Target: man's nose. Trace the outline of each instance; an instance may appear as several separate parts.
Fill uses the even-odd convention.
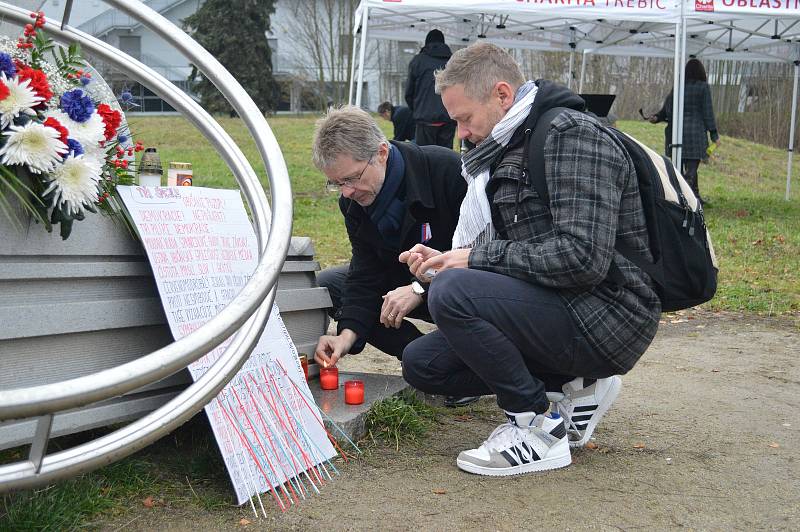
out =
[[[348,199],[353,195],[354,191],[355,190],[351,187],[347,186],[340,188],[342,196],[343,196]]]
[[[470,133],[467,129],[460,126],[457,129],[458,138],[461,140],[466,139],[468,138]]]

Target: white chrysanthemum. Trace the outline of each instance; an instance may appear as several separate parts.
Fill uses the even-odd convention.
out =
[[[81,143],[86,154],[99,159],[105,160],[108,147],[101,147],[98,143],[88,144]]]
[[[98,149],[85,151],[83,155],[85,159],[92,159],[92,164],[97,166],[101,168],[101,170],[105,163],[105,151],[101,148],[96,148]]]
[[[61,155],[67,152],[67,146],[61,141],[59,132],[52,128],[46,127],[39,123],[32,121],[23,126],[11,125],[4,134],[8,139],[0,151],[2,163],[8,165],[26,165],[33,173],[48,173],[61,161]]]
[[[49,110],[44,114],[48,117],[52,117],[59,121],[69,131],[69,137],[79,142],[87,152],[98,146],[105,138],[104,134],[105,128],[102,118],[97,112],[94,112],[89,119],[84,122],[78,122],[71,119],[67,114],[60,110]]]
[[[17,117],[22,113],[33,116],[37,113],[32,108],[44,99],[38,96],[30,86],[30,80],[19,81],[17,77],[8,80],[4,72],[0,74],[0,80],[9,88],[9,95],[0,102],[0,127],[5,128]]]
[[[51,181],[44,193],[46,195],[55,190],[52,206],[56,209],[66,205],[65,210],[71,214],[78,214],[84,211],[84,204],[92,204],[97,200],[98,192],[98,184],[101,168],[95,159],[87,158],[82,155],[76,156],[70,155],[49,174]]]

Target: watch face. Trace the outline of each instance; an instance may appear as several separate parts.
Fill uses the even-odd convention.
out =
[[[411,283],[412,290],[415,294],[420,295],[424,295],[425,291],[424,287],[416,280]]]

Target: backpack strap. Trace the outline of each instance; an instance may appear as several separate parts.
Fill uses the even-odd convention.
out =
[[[550,124],[556,116],[566,109],[565,107],[555,107],[525,123],[525,134],[527,147],[523,151],[522,167],[526,178],[530,176],[532,185],[543,202],[549,207],[549,195],[545,175],[544,147]]]
[[[549,195],[545,175],[544,147],[551,122],[563,111],[568,108],[562,107],[554,107],[532,120],[533,124],[526,123],[525,135],[528,142],[527,147],[523,152],[522,164],[524,173],[530,176],[532,185],[543,202],[549,208]],[[615,249],[649,274],[653,275],[653,265],[648,263],[644,258],[617,238],[615,242]],[[624,276],[612,260],[606,278],[620,285],[624,283]],[[528,165],[529,156],[532,164]]]

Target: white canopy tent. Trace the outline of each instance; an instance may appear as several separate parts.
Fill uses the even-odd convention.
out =
[[[788,148],[785,199],[790,200],[793,154],[798,94],[798,81],[800,77],[800,2],[795,0],[698,0],[690,5],[691,9],[684,18],[686,33],[696,56],[717,59],[727,59],[729,54],[738,52],[753,53],[753,60],[793,63],[794,67],[792,102]]]
[[[800,0],[683,0],[580,0],[362,0],[356,13],[353,46],[353,73],[351,77],[350,100],[360,106],[367,39],[422,41],[430,29],[439,28],[449,43],[468,44],[483,39],[503,47],[551,51],[579,52],[583,55],[578,91],[582,90],[586,56],[592,54],[663,57],[676,57],[674,72],[673,108],[678,111],[673,130],[673,161],[679,161],[683,110],[683,66],[688,55],[710,59],[730,59],[795,63],[795,78],[787,176],[786,198],[789,198],[800,53]],[[752,4],[770,3],[770,7],[748,7]],[[570,72],[574,54],[570,54]]]

